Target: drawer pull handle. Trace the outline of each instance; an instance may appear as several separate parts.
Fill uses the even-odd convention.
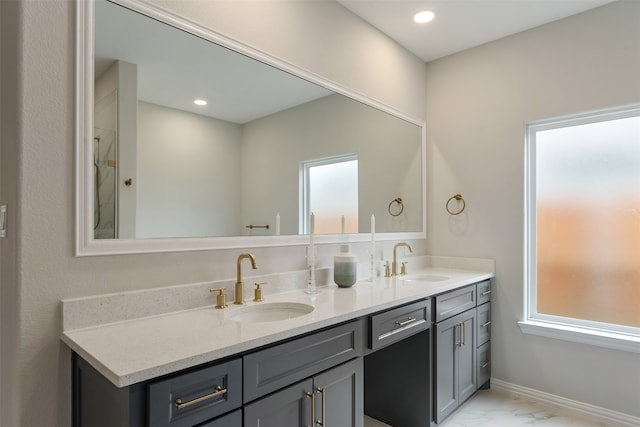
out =
[[[490,362],[489,364],[489,361],[487,361],[481,365],[481,369],[482,367],[483,369],[489,366]]]
[[[216,386],[215,389],[217,391],[183,403],[181,399],[175,399],[174,403],[177,409],[182,409],[201,402],[227,393],[227,389],[224,389],[219,386]]]
[[[488,321],[481,325],[482,327],[486,327],[490,325],[491,323],[491,321]]]
[[[480,294],[481,296],[485,296],[491,294],[491,290],[489,289],[485,291]]]
[[[417,319],[413,317],[408,317],[406,320],[402,321],[396,321],[395,324],[402,327],[415,322]]]

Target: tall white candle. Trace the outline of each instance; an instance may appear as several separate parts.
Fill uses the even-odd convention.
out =
[[[375,256],[375,216],[373,213],[371,216],[371,254]]]
[[[345,217],[343,214],[341,217],[341,234],[344,234],[345,232]]]
[[[280,235],[280,216],[279,211],[276,215],[275,222],[275,235]]]

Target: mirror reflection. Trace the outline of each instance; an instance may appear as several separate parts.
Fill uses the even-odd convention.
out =
[[[95,7],[93,182],[94,239],[133,239],[259,235],[292,235],[308,233],[306,217],[314,209],[318,233],[369,233],[371,214],[376,216],[376,232],[423,232],[422,127],[196,36],[108,1],[97,0]],[[398,198],[404,202],[401,215],[390,211],[390,202]]]

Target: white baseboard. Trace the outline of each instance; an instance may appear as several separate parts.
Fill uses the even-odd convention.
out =
[[[603,422],[614,423],[626,427],[635,427],[640,426],[640,417],[637,417],[623,413],[565,398],[537,390],[506,382],[492,377],[490,384],[492,389],[514,395],[525,397],[543,403],[557,407],[571,410],[591,419]]]

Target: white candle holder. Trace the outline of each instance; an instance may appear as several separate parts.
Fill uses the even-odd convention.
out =
[[[315,271],[315,248],[313,244],[310,244],[307,250],[307,265],[308,271],[307,284],[307,288],[304,292],[311,295],[320,293],[316,286]]]

